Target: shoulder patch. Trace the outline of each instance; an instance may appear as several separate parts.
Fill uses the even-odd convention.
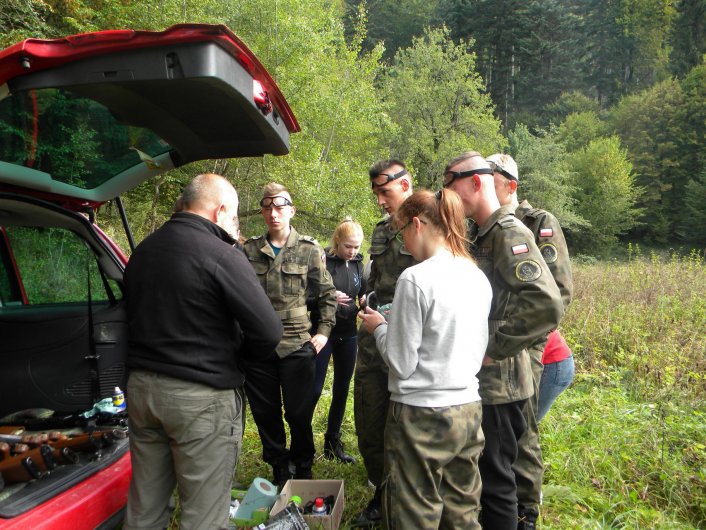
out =
[[[542,237],[553,237],[553,229],[551,228],[541,228],[539,232],[539,236]]]
[[[499,221],[496,222],[501,226],[502,229],[506,229],[515,226],[515,217],[511,215],[507,215],[497,220]]]
[[[313,244],[318,245],[318,244],[317,240],[313,237],[304,235],[300,235],[299,237],[300,241],[304,241]]]
[[[515,245],[511,247],[511,248],[513,255],[524,254],[522,253],[527,253],[529,252],[529,248],[527,244],[525,243],[520,243],[522,244]]]
[[[252,236],[246,240],[246,243],[250,241],[256,241],[260,239],[262,239],[263,235],[258,235],[256,236]]]
[[[515,274],[518,279],[523,282],[531,282],[537,280],[541,276],[542,272],[540,265],[535,260],[524,260],[517,264],[515,270]]]
[[[525,215],[531,217],[536,218],[540,217],[544,214],[544,210],[543,210],[539,208],[532,208],[527,211]]]
[[[551,243],[545,243],[541,245],[540,244],[539,249],[541,254],[546,263],[549,264],[556,262],[558,258],[558,252],[555,246]]]

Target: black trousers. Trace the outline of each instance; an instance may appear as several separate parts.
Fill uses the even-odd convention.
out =
[[[252,413],[257,426],[263,447],[263,460],[274,467],[286,466],[290,461],[300,468],[310,468],[315,454],[315,449],[311,422],[316,353],[313,345],[309,341],[299,349],[283,358],[276,357],[265,362],[247,362],[244,367],[246,376],[245,389]],[[285,430],[282,413],[284,407],[284,418],[289,426],[292,446],[287,451]]]
[[[489,530],[516,530],[518,523],[517,489],[514,473],[512,467],[518,455],[518,441],[527,428],[523,410],[526,399],[514,402],[498,405],[483,405],[482,429],[485,436],[485,446],[479,460],[479,468],[482,482],[480,522],[483,528]]]

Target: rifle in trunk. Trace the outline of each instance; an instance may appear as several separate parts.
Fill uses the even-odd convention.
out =
[[[6,485],[40,478],[60,465],[65,464],[76,464],[80,460],[76,451],[98,451],[118,439],[123,439],[127,437],[127,430],[119,429],[112,429],[91,432],[69,437],[68,436],[32,435],[24,436],[0,435],[0,475]],[[14,447],[10,447],[10,441],[14,443]]]

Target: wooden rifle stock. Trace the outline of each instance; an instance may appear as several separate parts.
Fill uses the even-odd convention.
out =
[[[47,437],[46,443],[42,443],[30,449],[25,443],[16,443],[13,449],[15,454],[13,456],[9,443],[0,441],[0,454],[2,458],[0,462],[0,475],[6,484],[27,481],[41,477],[44,473],[52,470],[62,464],[78,464],[79,458],[75,451],[95,451],[108,445],[117,439],[123,439],[127,437],[127,431],[120,429],[107,430],[90,432],[71,437],[55,437],[54,441]],[[17,446],[24,446],[23,451],[17,454]],[[29,437],[16,437],[24,440]],[[45,439],[40,435],[37,440]]]
[[[23,482],[38,478],[42,475],[39,467],[31,457],[25,454],[21,454],[8,458],[4,458],[0,463],[0,474],[5,484],[12,484],[18,482]]]

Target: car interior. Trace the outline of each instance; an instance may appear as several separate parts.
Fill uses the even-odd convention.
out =
[[[73,213],[42,201],[0,192],[0,335],[2,342],[0,355],[0,429],[22,428],[24,432],[58,430],[83,433],[89,428],[97,431],[126,426],[124,415],[83,418],[79,415],[91,409],[98,396],[110,396],[116,386],[125,388],[127,323],[120,285],[123,267],[96,234],[85,215]],[[61,465],[41,480],[8,484],[0,492],[0,517],[11,517],[34,506],[112,462],[127,451],[127,438],[97,443],[94,450],[75,451],[80,461],[75,465]]]

